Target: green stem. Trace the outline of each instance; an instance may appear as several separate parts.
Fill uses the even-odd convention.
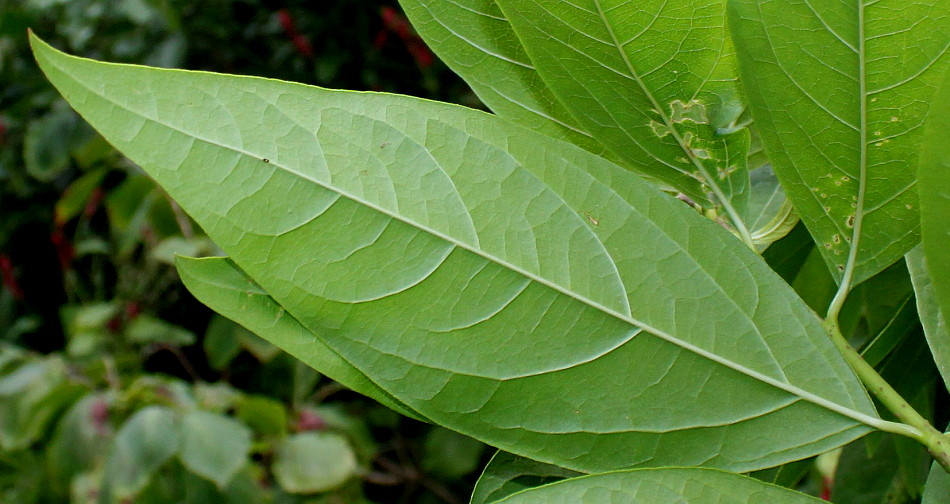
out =
[[[924,418],[887,382],[877,372],[847,341],[841,332],[837,317],[825,320],[825,326],[833,342],[866,387],[901,423],[896,425],[913,427],[912,429],[902,428],[884,428],[884,430],[912,438],[924,445],[939,464],[950,474],[950,435],[939,432]]]

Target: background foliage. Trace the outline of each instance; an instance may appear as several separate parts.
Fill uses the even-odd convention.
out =
[[[214,315],[186,293],[171,263],[176,252],[197,255],[214,252],[214,245],[141,171],[111,148],[63,102],[43,77],[29,53],[25,30],[30,27],[73,53],[115,61],[260,75],[338,88],[391,91],[474,105],[479,104],[465,85],[434,58],[392,3],[381,1],[289,2],[214,0],[3,0],[0,7],[0,273],[0,503],[225,502],[463,502],[488,454],[481,444],[448,431],[403,418],[321,376],[229,320]]]

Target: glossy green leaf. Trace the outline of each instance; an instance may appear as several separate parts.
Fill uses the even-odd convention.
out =
[[[735,124],[744,107],[739,99],[733,49],[726,28],[724,0],[694,0],[689,2],[594,0],[567,2],[544,2],[536,0],[496,0],[522,41],[539,74],[586,131],[634,168],[672,186],[705,207],[719,206],[724,220],[740,227],[747,241],[751,242],[747,225],[750,193],[747,160],[751,139],[748,130]]]
[[[535,461],[499,450],[492,458],[477,481],[470,500],[470,504],[489,504],[518,492],[569,478],[580,476],[583,474],[560,467]]]
[[[282,441],[277,449],[272,469],[275,478],[282,488],[291,493],[310,493],[323,492],[339,486],[355,475],[357,470],[356,459],[352,449],[343,437],[337,434],[308,432],[291,436]]]
[[[498,115],[519,124],[553,137],[567,140],[598,154],[606,152],[604,146],[590,136],[561,104],[541,79],[506,17],[494,0],[459,0],[448,2],[441,0],[399,0],[413,25],[427,43],[449,67],[465,79],[482,101]]]
[[[787,193],[818,244],[824,258],[836,280],[856,284],[871,277],[903,256],[918,240],[917,162],[921,141],[921,125],[942,72],[950,65],[947,49],[950,38],[950,11],[941,0],[927,0],[910,3],[891,0],[868,2],[838,2],[729,0],[731,31],[738,50],[742,83],[770,160]]]
[[[52,81],[103,135],[153,175],[245,272],[296,320],[394,397],[436,423],[515,453],[585,471],[640,465],[701,464],[744,471],[810,456],[861,436],[880,422],[864,390],[828,340],[818,319],[760,258],[721,227],[628,172],[581,149],[471,109],[393,95],[329,91],[271,80],[98,63],[64,55],[34,39],[38,59]],[[247,290],[220,294],[247,298]]]
[[[921,245],[911,250],[906,257],[907,265],[911,275],[916,296],[917,309],[931,353],[946,386],[950,389],[950,336],[945,317],[937,302],[933,286],[926,263],[927,259]]]
[[[936,299],[943,313],[950,313],[950,240],[950,143],[946,139],[950,126],[950,70],[946,70],[942,84],[933,99],[932,109],[923,140],[919,170],[922,241],[927,266]],[[944,9],[946,19],[950,20],[950,14],[946,14],[950,9]]]
[[[424,421],[422,416],[393,398],[311,333],[229,260],[225,258],[193,258],[179,257],[177,263],[179,273],[184,284],[197,299],[240,324],[326,375],[353,390],[372,398],[405,415]]]
[[[599,504],[616,502],[633,503],[722,504],[763,504],[767,503],[798,504],[819,504],[825,501],[780,487],[771,485],[749,477],[710,469],[690,468],[654,469],[622,471],[578,477],[523,491],[497,501],[496,504],[544,504],[558,502],[585,504]]]
[[[116,434],[106,465],[105,474],[100,502],[113,503],[126,499],[130,500],[149,483],[158,469],[173,457],[178,450],[181,439],[179,425],[174,412],[169,408],[157,406],[149,406],[138,411],[125,422]]]
[[[242,423],[228,417],[200,410],[192,410],[184,415],[181,422],[182,432],[182,442],[179,458],[184,466],[195,473],[214,482],[220,489],[224,489],[235,475],[248,461],[251,439],[250,429]]]

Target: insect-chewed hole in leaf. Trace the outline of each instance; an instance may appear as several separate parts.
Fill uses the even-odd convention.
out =
[[[676,100],[670,103],[671,113],[671,120],[676,123],[681,123],[688,121],[699,124],[708,124],[709,120],[706,114],[705,106],[697,100],[690,100],[687,104],[680,100]]]
[[[669,127],[655,120],[651,120],[649,125],[658,138],[662,138],[670,134],[671,132]]]

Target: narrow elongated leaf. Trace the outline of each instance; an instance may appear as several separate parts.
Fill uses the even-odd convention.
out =
[[[523,504],[561,502],[584,504],[599,504],[611,502],[699,504],[752,504],[771,503],[794,504],[817,504],[826,502],[810,496],[744,476],[715,470],[695,468],[654,469],[622,471],[579,477],[524,491],[500,500],[496,504]]]
[[[906,259],[915,291],[918,314],[923,327],[926,339],[934,360],[946,386],[950,389],[950,335],[944,314],[937,302],[922,246],[917,246],[907,254]]]
[[[880,422],[863,388],[826,337],[818,319],[764,262],[725,230],[632,174],[575,146],[543,136],[479,111],[406,97],[368,93],[336,92],[271,80],[98,63],[58,53],[34,38],[38,61],[63,94],[102,134],[154,176],[246,273],[301,324],[394,397],[431,420],[514,453],[588,472],[644,464],[702,464],[739,470],[761,468],[812,455],[862,435]]]
[[[357,369],[343,359],[290,315],[260,287],[250,279],[227,258],[214,257],[201,259],[180,257],[175,261],[183,283],[195,297],[213,309],[235,321],[336,381],[351,389],[374,399],[402,414],[423,421],[423,417],[394,399]]]
[[[950,126],[950,70],[946,70],[940,90],[934,96],[932,110],[923,141],[919,171],[923,252],[926,256],[926,263],[933,287],[935,296],[942,313],[950,313],[950,250],[947,245],[950,241],[950,143],[946,139]]]
[[[838,282],[857,283],[871,277],[903,256],[919,239],[919,212],[916,192],[917,166],[922,124],[941,73],[948,65],[947,48],[950,43],[950,12],[943,0],[927,0],[910,3],[891,0],[844,2],[729,0],[731,30],[737,46],[743,85],[771,162],[787,193],[821,249],[823,257]]]
[[[560,103],[539,76],[507,19],[494,0],[399,0],[413,25],[427,43],[449,67],[465,79],[482,101],[499,116],[550,136],[566,140],[602,155],[606,150],[602,144],[592,138]]]
[[[497,0],[521,40],[543,80],[587,131],[633,167],[678,189],[705,206],[724,205],[729,219],[747,232],[745,221],[749,219],[749,175],[747,161],[751,140],[749,131],[734,124],[744,108],[738,97],[733,49],[726,31],[724,0],[693,0],[688,2],[593,0],[562,2],[535,0]]]

